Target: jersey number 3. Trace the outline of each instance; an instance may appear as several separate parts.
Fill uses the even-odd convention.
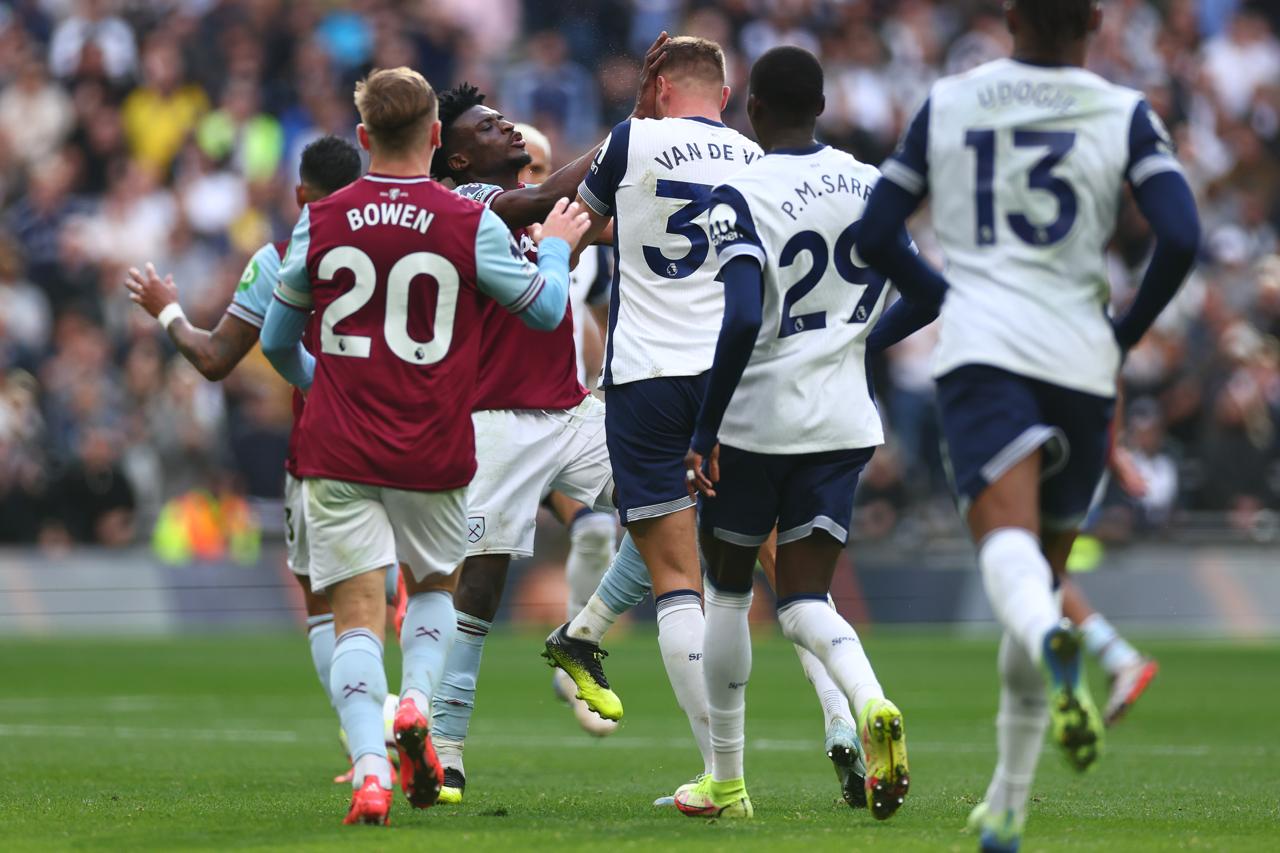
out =
[[[443,360],[451,344],[459,285],[459,276],[453,264],[441,255],[428,252],[417,252],[402,257],[391,269],[387,277],[386,309],[383,326],[384,338],[390,351],[403,361],[417,365],[430,365]],[[377,281],[377,274],[373,261],[363,250],[350,246],[340,246],[326,253],[316,270],[320,278],[330,281],[339,270],[352,272],[354,287],[334,300],[325,310],[321,322],[321,351],[327,355],[361,358],[370,357],[372,339],[366,336],[343,334],[334,331],[337,324],[359,311],[373,298]],[[417,341],[408,332],[408,314],[411,285],[417,276],[431,276],[438,284],[433,335],[430,341]]]
[[[662,179],[656,182],[656,196],[660,198],[682,199],[687,201],[667,219],[667,233],[682,237],[689,242],[689,249],[682,257],[668,258],[659,247],[644,245],[642,249],[646,263],[652,272],[665,278],[674,279],[686,278],[698,270],[706,260],[709,252],[709,240],[704,226],[697,220],[709,207],[712,187],[696,183]]]
[[[1007,213],[1007,222],[1015,234],[1025,243],[1035,246],[1046,246],[1059,242],[1068,235],[1075,221],[1078,205],[1076,193],[1070,184],[1052,171],[1068,154],[1074,145],[1077,134],[1067,131],[1013,130],[1012,140],[1016,148],[1044,148],[1049,151],[1033,165],[1027,176],[1027,184],[1030,189],[1051,193],[1059,205],[1057,216],[1051,223],[1033,224],[1022,212]],[[991,129],[970,129],[965,136],[965,145],[974,149],[976,160],[976,228],[975,239],[978,246],[988,246],[996,244],[994,183],[996,170],[996,131]]]

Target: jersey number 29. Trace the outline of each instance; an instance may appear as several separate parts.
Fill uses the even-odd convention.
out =
[[[390,351],[404,361],[417,365],[430,365],[443,360],[451,345],[460,278],[453,264],[441,255],[428,252],[416,252],[403,257],[393,265],[387,277],[386,309],[383,326],[384,337]],[[321,351],[327,355],[361,358],[370,357],[372,339],[366,336],[343,334],[334,331],[337,324],[363,308],[375,294],[377,274],[373,261],[363,250],[350,246],[341,246],[327,252],[316,269],[320,278],[330,281],[339,270],[352,272],[354,287],[334,300],[325,310],[321,320]],[[408,314],[411,285],[417,276],[431,276],[438,284],[433,335],[430,341],[416,341],[408,332]]]
[[[793,315],[792,308],[816,287],[824,277],[833,256],[836,273],[846,283],[867,286],[847,322],[855,324],[868,322],[886,283],[886,278],[870,268],[859,265],[852,260],[859,221],[855,221],[837,236],[833,255],[821,233],[811,230],[802,231],[792,236],[784,246],[778,259],[779,266],[785,268],[795,263],[800,253],[807,251],[812,259],[812,266],[783,296],[779,338],[826,327],[826,312],[822,311]]]

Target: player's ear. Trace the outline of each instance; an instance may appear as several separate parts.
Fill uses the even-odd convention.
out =
[[[295,200],[298,207],[301,208],[305,206],[308,202],[305,184],[299,182],[295,187]]]
[[[731,88],[726,84],[722,89],[719,111],[722,112],[726,109],[731,93]]]
[[[1014,0],[1004,0],[1003,6],[1007,28],[1012,35],[1016,35],[1019,27],[1019,19]]]
[[[367,129],[363,123],[359,123],[356,129],[358,142],[363,150],[370,151],[371,149],[370,138]]]
[[[466,171],[470,164],[466,156],[459,152],[455,152],[454,154],[449,156],[446,161],[450,171],[456,174]]]
[[[442,122],[437,119],[431,126],[429,133],[429,138],[431,146],[433,150],[438,149],[442,146]]]
[[[819,100],[815,116],[821,116],[825,111],[825,95],[821,95]]]
[[[1097,32],[1101,27],[1103,15],[1102,3],[1095,0],[1091,9],[1086,31],[1090,33]]]

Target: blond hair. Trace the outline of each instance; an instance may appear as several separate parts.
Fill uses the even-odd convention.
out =
[[[356,84],[354,102],[363,124],[376,146],[388,152],[403,152],[420,143],[427,130],[437,119],[437,98],[431,86],[419,72],[404,66],[395,68],[374,70],[363,80]]]
[[[659,71],[662,76],[670,78],[690,78],[718,86],[724,86],[726,75],[726,64],[724,52],[719,44],[709,39],[691,36],[680,36],[669,39],[664,48],[665,59]]]

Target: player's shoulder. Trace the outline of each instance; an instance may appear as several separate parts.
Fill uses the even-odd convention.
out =
[[[500,195],[505,192],[504,188],[495,184],[480,182],[471,182],[455,187],[454,194],[487,206]]]

